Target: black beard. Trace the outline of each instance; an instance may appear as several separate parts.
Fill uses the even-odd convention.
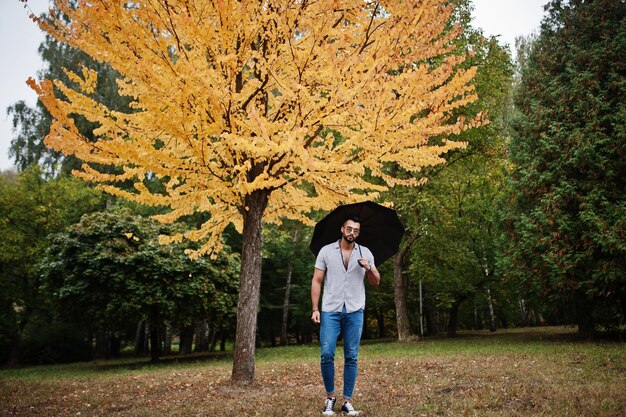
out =
[[[349,243],[353,243],[356,239],[354,237],[350,237],[345,235],[342,235],[343,240],[344,240]]]

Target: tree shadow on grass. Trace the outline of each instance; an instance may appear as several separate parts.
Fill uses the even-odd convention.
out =
[[[186,355],[175,355],[162,357],[156,362],[152,361],[147,357],[127,358],[119,360],[111,360],[103,363],[101,362],[94,364],[93,369],[97,371],[128,370],[135,370],[149,368],[174,366],[182,364],[198,364],[206,362],[211,362],[228,361],[232,360],[232,352],[228,351],[220,351],[218,352],[210,352],[194,353]]]
[[[499,329],[494,332],[488,330],[474,331],[459,331],[456,336],[450,339],[472,339],[505,338],[511,342],[556,342],[560,343],[567,342],[575,343],[590,342],[609,342],[624,343],[626,340],[626,329],[618,329],[614,330],[598,331],[592,334],[586,334],[578,332],[576,326],[550,326],[548,327],[536,327],[505,329]],[[451,338],[447,336],[436,336],[433,338]]]

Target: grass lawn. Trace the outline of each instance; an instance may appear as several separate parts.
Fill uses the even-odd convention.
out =
[[[494,334],[479,332],[465,333],[454,339],[438,338],[408,343],[386,342],[366,342],[361,346],[358,377],[354,405],[367,417],[422,416],[626,416],[626,344],[618,342],[595,342],[578,340],[571,329],[557,328],[501,330]],[[170,362],[154,366],[132,360],[86,363],[17,369],[0,371],[0,416],[160,416],[265,416],[320,416],[323,399],[318,346],[293,346],[283,348],[261,349],[257,351],[256,384],[248,388],[233,386],[230,382],[231,363],[229,357],[199,358],[193,361]],[[342,352],[340,347],[337,353],[337,387],[340,392],[342,381]]]

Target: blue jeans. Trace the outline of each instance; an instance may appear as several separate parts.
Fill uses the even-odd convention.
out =
[[[327,395],[334,393],[334,378],[335,374],[334,359],[336,347],[336,343],[340,333],[343,334],[344,348],[344,387],[343,396],[345,400],[352,399],[357,374],[358,358],[358,351],[363,325],[363,309],[357,311],[352,313],[346,313],[345,305],[342,312],[321,312],[320,342],[321,348],[321,371]]]

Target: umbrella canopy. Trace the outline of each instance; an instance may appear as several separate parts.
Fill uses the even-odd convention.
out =
[[[346,218],[352,215],[357,215],[361,219],[360,226],[361,231],[355,242],[370,249],[378,266],[396,253],[405,230],[400,221],[395,210],[368,201],[340,206],[335,209],[316,224],[310,246],[313,253],[317,255],[323,246],[339,240],[341,236],[341,228]]]

